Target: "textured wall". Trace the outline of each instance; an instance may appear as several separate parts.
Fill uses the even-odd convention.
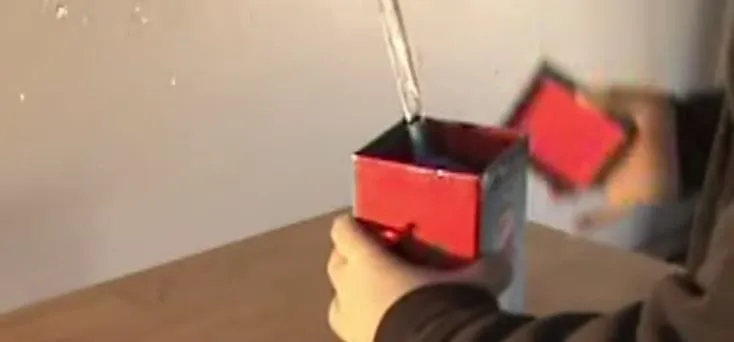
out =
[[[399,109],[373,0],[195,0],[99,1],[7,0],[0,11],[0,287],[0,311],[171,260],[347,204],[350,200],[350,152],[397,118]],[[702,37],[716,37],[715,1],[667,0],[543,0],[490,1],[404,0],[409,29],[419,52],[421,77],[431,115],[498,123],[541,55],[552,57],[582,79],[650,82],[678,90],[709,83],[704,65],[711,56]],[[578,207],[577,203],[550,204],[540,183],[531,188],[530,216],[561,227]]]

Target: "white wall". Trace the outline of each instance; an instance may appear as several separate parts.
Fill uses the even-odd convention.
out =
[[[398,105],[373,0],[241,0],[113,1],[67,0],[68,17],[56,20],[53,1],[5,1],[0,12],[0,299],[0,311],[151,266],[342,206],[350,202],[350,152],[398,118]],[[532,70],[539,55],[554,57],[582,79],[652,82],[678,90],[707,83],[710,78],[699,73],[702,55],[697,40],[714,20],[713,0],[527,0],[503,1],[485,0],[404,0],[409,29],[420,54],[422,81],[431,115],[497,123]],[[539,185],[532,190],[531,217],[562,226],[575,205],[552,206]]]

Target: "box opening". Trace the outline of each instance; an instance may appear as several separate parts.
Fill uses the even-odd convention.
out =
[[[448,158],[468,168],[472,174],[480,174],[499,156],[521,138],[522,134],[513,129],[481,126],[459,121],[449,121],[426,118],[425,123],[429,147],[432,153]],[[413,160],[413,150],[406,123],[402,121],[357,152],[358,155],[401,163],[414,165]],[[465,170],[449,170],[443,171],[465,172]]]

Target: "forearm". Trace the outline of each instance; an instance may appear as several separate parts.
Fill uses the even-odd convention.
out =
[[[445,342],[504,341],[521,337],[521,342],[532,336],[534,341],[552,341],[561,340],[589,321],[600,315],[589,313],[572,313],[554,316],[540,320],[531,316],[510,314],[499,310],[495,298],[487,291],[467,285],[458,285],[444,284],[417,290],[403,298],[391,308],[383,319],[376,337],[376,342]]]
[[[525,342],[578,341],[591,342],[632,341],[637,336],[649,336],[638,341],[667,341],[678,336],[676,332],[666,328],[665,322],[645,319],[659,304],[658,299],[635,303],[616,312],[607,314],[570,312],[538,318],[530,316],[513,315],[499,310],[493,297],[487,292],[464,285],[439,285],[418,290],[406,296],[392,307],[383,319],[375,338],[375,342],[497,342],[508,341]]]
[[[504,315],[500,312],[495,298],[487,291],[466,285],[437,285],[416,290],[403,298],[388,311],[379,328],[375,342],[442,341],[479,341],[479,337],[491,331],[498,336],[493,340],[499,340],[519,327],[532,321],[533,317],[525,316]]]

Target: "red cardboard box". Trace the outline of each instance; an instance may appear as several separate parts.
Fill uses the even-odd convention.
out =
[[[528,143],[526,137],[517,130],[473,125],[467,123],[427,119],[426,126],[432,150],[449,157],[467,167],[463,170],[434,169],[412,163],[412,147],[405,123],[401,122],[389,129],[355,154],[354,214],[408,260],[436,267],[456,267],[476,259],[486,252],[502,252],[507,254],[514,266],[514,277],[510,288],[500,299],[507,309],[522,311],[524,296],[524,260],[522,250],[522,237],[526,220],[526,198],[528,155]]]

